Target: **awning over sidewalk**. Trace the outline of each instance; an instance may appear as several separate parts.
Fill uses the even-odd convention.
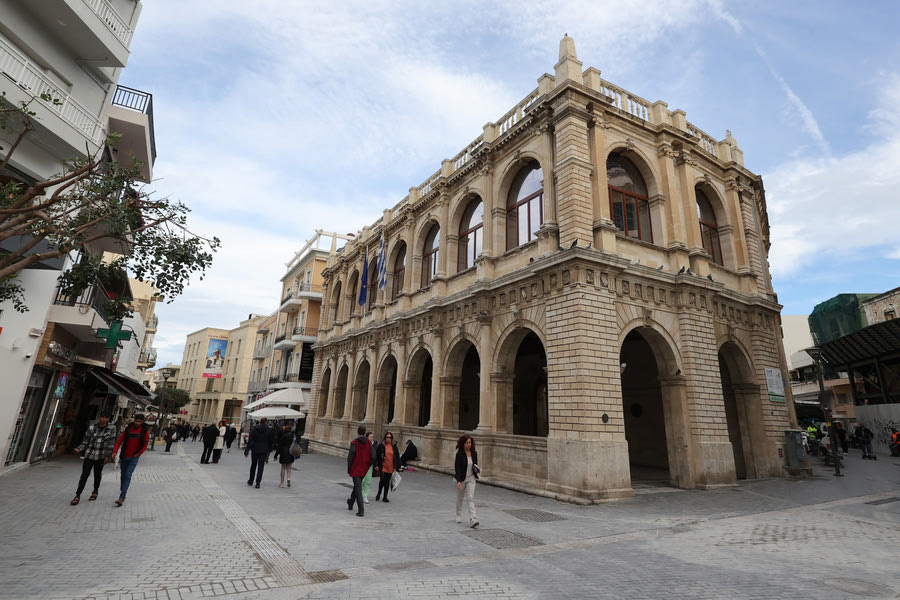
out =
[[[122,375],[101,367],[89,367],[88,372],[101,382],[107,385],[111,393],[125,396],[142,407],[149,405],[155,396],[151,391],[138,382]]]
[[[286,388],[274,392],[256,401],[242,407],[242,410],[252,410],[265,405],[300,405],[307,406],[307,391],[300,388]]]
[[[793,394],[793,400],[795,404],[803,404],[819,406],[820,405],[819,396],[819,391],[814,391],[816,392],[812,392],[797,394]]]

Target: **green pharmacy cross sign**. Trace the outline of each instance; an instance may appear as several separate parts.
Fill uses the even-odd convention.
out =
[[[123,341],[130,339],[133,333],[122,331],[123,321],[113,321],[109,329],[97,329],[96,337],[106,339],[105,348],[109,349],[113,349],[117,347],[120,340]]]

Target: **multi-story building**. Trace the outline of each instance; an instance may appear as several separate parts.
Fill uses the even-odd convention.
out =
[[[600,499],[631,495],[635,479],[660,479],[682,488],[726,486],[737,479],[781,475],[784,432],[794,419],[782,385],[786,373],[777,303],[767,267],[769,228],[762,178],[747,169],[736,140],[729,132],[718,141],[661,101],[649,102],[600,78],[599,70],[581,67],[571,38],[564,37],[554,75],[541,75],[536,88],[431,176],[329,260],[325,273],[325,306],[316,353],[313,406],[307,428],[316,449],[342,454],[359,425],[416,441],[423,463],[451,469],[456,441],[466,431],[477,437],[480,461],[495,481],[508,482],[560,498]],[[385,248],[386,285],[381,289],[375,264],[381,239]],[[358,303],[360,285],[377,292],[363,306]]]
[[[180,370],[177,376],[177,387],[187,391],[193,400],[188,410],[187,420],[196,423],[216,422],[223,418],[233,421],[239,421],[241,408],[246,398],[249,385],[258,326],[264,317],[252,314],[233,329],[205,328],[188,335]]]
[[[133,156],[143,162],[142,178],[149,182],[155,153],[151,95],[115,85],[127,61],[131,37],[142,6],[137,0],[120,0],[32,2],[13,0],[0,4],[0,91],[6,93],[2,101],[15,106],[26,101],[34,114],[34,128],[15,151],[0,178],[28,185],[64,172],[64,162],[86,155],[130,162]],[[103,409],[124,410],[122,403],[146,401],[147,393],[134,379],[142,341],[143,323],[124,323],[122,328],[134,336],[119,345],[118,369],[105,344],[96,334],[113,325],[104,310],[104,299],[111,294],[130,294],[126,278],[116,281],[97,281],[75,299],[57,293],[57,277],[68,265],[63,259],[45,261],[18,273],[29,312],[17,313],[9,303],[0,304],[0,382],[0,439],[3,445],[4,467],[41,459],[78,441],[87,424]],[[14,122],[0,133],[0,144],[8,150],[19,132]],[[122,249],[99,240],[83,251],[95,255]],[[16,238],[4,241],[3,250],[16,250],[24,241]],[[103,145],[108,133],[122,134],[113,147]]]

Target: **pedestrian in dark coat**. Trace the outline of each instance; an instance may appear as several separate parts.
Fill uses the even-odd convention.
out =
[[[237,434],[237,430],[233,425],[229,425],[224,439],[225,444],[227,448],[226,453],[230,452],[231,447],[233,442],[236,438]]]
[[[375,449],[366,436],[365,426],[358,426],[358,438],[351,442],[347,458],[348,472],[353,482],[353,490],[351,495],[347,500],[348,509],[352,510],[355,503],[358,509],[356,516],[364,517],[364,503],[362,495],[362,481],[375,459]]]
[[[287,487],[291,487],[291,472],[295,457],[290,453],[290,449],[295,439],[292,424],[286,421],[282,425],[282,429],[279,433],[276,443],[276,450],[281,468],[281,477],[279,487],[285,487],[285,480]]]
[[[416,445],[410,440],[406,440],[406,447],[403,453],[400,458],[400,470],[405,470],[407,467],[409,462],[416,460],[418,456],[417,449]]]
[[[271,450],[274,442],[272,429],[269,427],[267,418],[262,418],[259,423],[251,429],[246,447],[244,452],[245,458],[252,453],[250,472],[247,484],[252,485],[255,477],[255,487],[259,488],[268,454]]]
[[[201,464],[209,464],[215,442],[219,434],[218,428],[215,423],[211,423],[201,431],[201,437],[203,445],[203,451],[201,457]]]
[[[375,499],[376,501],[381,500],[386,503],[389,502],[388,495],[391,479],[394,473],[400,471],[400,454],[392,433],[388,431],[385,434],[383,440],[379,445],[376,452],[376,456],[375,471],[380,475],[379,486]]]

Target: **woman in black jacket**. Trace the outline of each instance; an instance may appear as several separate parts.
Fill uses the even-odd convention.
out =
[[[397,445],[393,440],[393,434],[390,432],[386,432],[383,439],[383,442],[379,444],[376,453],[375,473],[380,473],[379,487],[375,500],[382,499],[382,491],[383,493],[383,502],[389,502],[388,497],[388,493],[390,489],[390,481],[393,473],[399,471],[400,461],[400,453]]]
[[[287,487],[291,487],[291,475],[292,465],[296,458],[290,453],[290,449],[295,439],[292,424],[285,420],[275,444],[276,451],[281,468],[281,479],[279,487],[285,487],[285,479],[287,482]]]
[[[457,484],[456,523],[463,523],[462,511],[464,499],[468,505],[469,525],[476,529],[479,525],[476,515],[474,500],[475,486],[480,471],[474,439],[469,435],[464,433],[457,442],[457,452],[455,462],[455,477]]]

